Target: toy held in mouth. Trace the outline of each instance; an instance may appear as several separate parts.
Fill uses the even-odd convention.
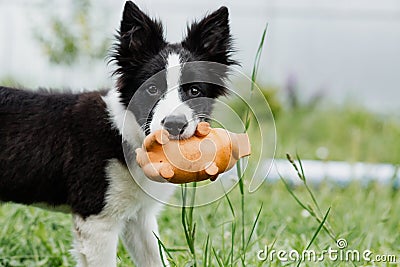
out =
[[[244,133],[239,134],[230,132],[220,128],[211,128],[208,122],[200,122],[197,127],[195,134],[191,137],[187,139],[177,140],[170,140],[168,131],[164,130],[159,130],[152,133],[145,138],[142,147],[136,149],[136,158],[137,162],[144,172],[146,176],[155,181],[164,182],[179,183],[178,184],[205,180],[209,179],[213,181],[222,173],[232,168],[238,159],[250,155],[250,145],[248,135]]]

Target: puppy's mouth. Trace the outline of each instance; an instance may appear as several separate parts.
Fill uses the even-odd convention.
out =
[[[200,120],[197,119],[193,119],[185,124],[183,128],[178,132],[169,132],[169,138],[172,140],[182,140],[191,138],[195,133],[196,131],[197,126],[200,121]]]
[[[202,121],[204,121],[198,118],[193,118],[185,123],[183,127],[180,129],[169,129],[160,123],[154,127],[151,127],[151,123],[147,123],[144,125],[142,127],[144,131],[146,136],[156,131],[163,129],[169,132],[169,139],[174,140],[182,140],[190,138],[195,134],[198,123]]]
[[[168,130],[169,129],[162,128],[160,128],[168,131],[169,135],[169,139],[174,140],[180,140],[187,139],[193,136],[194,135],[194,131],[192,134],[191,132],[187,130],[187,128],[189,125],[190,124],[186,124],[183,129],[176,133],[169,131]],[[150,127],[149,125],[145,125],[141,128],[143,128],[146,136],[152,133],[153,132]],[[196,126],[197,128],[197,125]]]
[[[189,123],[186,123],[181,130],[177,133],[169,132],[169,138],[172,140],[180,140],[187,139],[193,136],[194,133],[191,133],[187,131],[187,129],[189,125]]]

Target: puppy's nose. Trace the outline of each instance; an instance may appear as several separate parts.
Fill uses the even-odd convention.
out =
[[[176,136],[182,133],[187,126],[187,121],[185,115],[172,115],[164,118],[161,122],[161,123],[166,130],[172,135],[174,135]]]

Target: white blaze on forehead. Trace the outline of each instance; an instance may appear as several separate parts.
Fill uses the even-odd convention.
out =
[[[179,55],[174,53],[168,55],[166,70],[167,91],[159,102],[157,111],[161,112],[161,116],[166,116],[172,114],[176,115],[180,114],[184,114],[188,112],[188,110],[180,110],[185,108],[186,105],[183,103],[181,98],[179,94],[180,92],[179,88],[180,82],[181,69]]]
[[[168,86],[167,91],[173,89],[179,85],[180,78],[181,74],[181,68],[179,55],[175,53],[171,53],[173,54],[169,54],[167,61],[166,72],[167,88]]]
[[[188,122],[187,128],[184,132],[183,136],[190,137],[194,133],[197,124],[197,120],[194,120],[193,115],[194,115],[193,111],[187,104],[183,102],[180,96],[181,91],[179,89],[181,74],[181,65],[179,55],[174,53],[168,55],[167,62],[166,71],[167,91],[157,104],[153,110],[153,117],[150,126],[151,133],[155,131],[162,128],[161,121],[166,117],[172,115],[185,115]]]

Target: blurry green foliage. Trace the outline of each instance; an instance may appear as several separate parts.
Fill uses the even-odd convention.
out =
[[[18,86],[18,82],[11,76],[5,75],[7,76],[0,77],[0,84],[1,86],[10,87],[16,87]]]
[[[329,103],[329,99],[321,91],[306,99],[302,99],[298,90],[280,90],[274,87],[266,86],[259,86],[274,114],[275,124],[270,119],[268,109],[265,113],[265,117],[260,117],[259,124],[265,129],[272,129],[276,125],[277,141],[277,157],[284,158],[287,153],[295,154],[299,153],[305,159],[316,159],[346,161],[382,162],[396,164],[400,164],[400,121],[397,114],[381,114],[375,113],[362,106],[356,104],[350,100],[342,105]],[[228,97],[228,104],[237,114],[242,115],[246,109],[246,104],[238,99]],[[262,99],[254,99],[253,104],[265,106]],[[253,123],[254,127],[250,129],[249,134],[257,135],[251,131],[258,126]],[[325,155],[322,159],[319,151],[323,151]],[[226,120],[234,122],[233,117]]]
[[[91,20],[92,5],[91,0],[71,0],[67,3],[70,4],[72,9],[67,19],[61,17],[53,10],[56,10],[54,4],[47,3],[49,9],[51,8],[51,14],[48,19],[48,23],[50,32],[46,34],[36,29],[34,31],[34,36],[41,46],[43,50],[49,58],[50,62],[57,64],[71,65],[76,62],[79,57],[84,56],[94,59],[104,58],[106,52],[110,45],[109,40],[105,38],[101,40],[95,40],[94,36],[96,32],[94,24]]]
[[[261,91],[269,105],[273,115],[276,117],[281,113],[283,106],[282,108],[282,104],[278,97],[278,88],[270,86],[268,87],[260,87]]]
[[[317,151],[322,148],[328,152],[327,156],[324,160],[335,160],[375,162],[384,162],[396,164],[400,164],[400,120],[393,115],[381,115],[373,113],[365,108],[354,105],[345,104],[341,106],[325,104],[312,109],[308,106],[301,106],[295,109],[285,109],[276,120],[278,147],[277,155],[282,158],[287,152],[294,153],[298,152],[303,158],[312,159],[319,159]]]
[[[269,106],[274,117],[278,117],[281,112],[283,108],[281,101],[279,100],[278,93],[278,89],[277,87],[269,86],[262,86],[258,85],[258,87],[263,95],[265,99],[252,99],[253,104],[263,108],[266,107],[265,102],[265,101],[266,100]],[[237,98],[230,98],[227,102],[230,107],[237,113],[235,114],[243,114],[244,116],[244,112],[247,108],[247,107],[246,103],[241,100]]]

